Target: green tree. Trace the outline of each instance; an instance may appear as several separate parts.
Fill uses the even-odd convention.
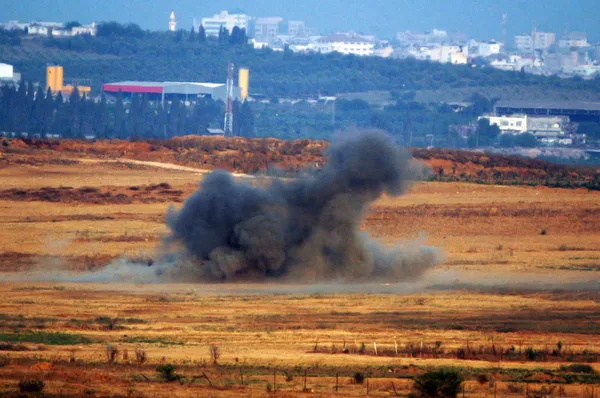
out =
[[[255,125],[254,114],[248,101],[246,101],[241,104],[239,115],[240,123],[239,131],[239,135],[243,137],[251,138],[255,137],[254,126]]]
[[[499,138],[499,146],[504,148],[508,148],[516,146],[515,141],[515,136],[511,134],[507,133],[505,134],[501,134]]]
[[[476,132],[477,141],[476,142],[476,146],[488,146],[493,144],[495,139],[500,133],[499,127],[495,124],[490,124],[489,119],[483,118],[478,121]]]
[[[442,369],[434,371],[430,371],[422,375],[415,378],[415,389],[419,392],[421,396],[429,398],[454,398],[458,396],[463,380],[462,376],[457,371],[450,369]]]
[[[229,44],[229,39],[230,37],[228,29],[223,26],[221,26],[219,31],[218,38],[218,43],[221,45],[225,45]]]
[[[536,147],[538,143],[536,138],[533,134],[529,133],[522,133],[524,134],[520,134],[515,137],[515,145],[521,147],[528,148],[532,148]]]
[[[188,39],[189,42],[195,42],[197,40],[196,35],[195,29],[192,25],[192,27],[189,34]]]
[[[577,129],[577,133],[580,134],[584,134],[591,138],[596,140],[600,140],[600,124],[595,122],[583,122],[578,125]]]
[[[201,43],[205,43],[207,39],[205,29],[203,25],[200,25],[198,29],[198,32],[197,37],[199,42]]]

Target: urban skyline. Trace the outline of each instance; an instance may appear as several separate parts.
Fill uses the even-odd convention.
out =
[[[557,0],[551,3],[539,0],[533,0],[524,5],[515,0],[509,0],[502,3],[486,0],[477,2],[464,0],[445,1],[435,0],[423,4],[405,0],[395,0],[357,1],[340,7],[339,2],[330,0],[307,0],[301,7],[289,2],[264,1],[259,3],[242,0],[234,2],[221,2],[206,0],[200,5],[196,1],[185,0],[175,3],[171,1],[157,0],[150,9],[146,3],[139,0],[97,2],[90,0],[75,1],[64,0],[54,8],[43,7],[43,0],[30,0],[27,6],[12,0],[3,8],[4,20],[51,20],[64,21],[67,14],[67,20],[133,22],[148,30],[166,30],[169,14],[173,9],[178,17],[178,28],[191,29],[194,18],[200,19],[226,9],[231,10],[241,9],[253,16],[279,16],[285,19],[303,20],[318,31],[325,34],[341,30],[354,30],[384,38],[393,38],[397,32],[406,30],[423,31],[437,27],[455,32],[460,32],[482,40],[500,37],[502,14],[508,14],[507,29],[509,36],[530,32],[534,26],[539,30],[560,33],[568,31],[586,31],[591,41],[600,39],[600,27],[594,17],[600,13],[600,2],[585,0],[574,6],[567,1]]]

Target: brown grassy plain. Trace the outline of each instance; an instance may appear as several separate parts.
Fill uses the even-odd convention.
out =
[[[135,285],[126,280],[110,284],[53,283],[30,280],[8,281],[16,273],[23,279],[34,270],[60,267],[80,271],[99,269],[116,257],[150,254],[167,231],[162,220],[170,203],[178,204],[195,189],[200,173],[137,164],[81,162],[57,164],[10,164],[0,169],[0,254],[0,298],[0,342],[14,340],[0,347],[0,394],[16,396],[19,379],[43,378],[48,396],[265,396],[268,382],[279,396],[302,396],[304,381],[315,396],[364,396],[368,385],[351,383],[355,371],[369,376],[369,396],[389,396],[409,394],[413,377],[432,367],[457,366],[467,375],[466,397],[499,396],[523,397],[527,392],[557,396],[591,396],[600,379],[560,369],[573,363],[589,361],[597,373],[600,348],[600,191],[429,182],[415,184],[407,195],[399,198],[381,198],[372,208],[361,227],[388,244],[428,234],[427,243],[444,248],[448,259],[418,282],[387,285],[177,284]],[[172,363],[189,382],[161,383],[155,370],[159,364]],[[70,201],[41,196],[40,189],[71,187]],[[118,348],[117,361],[109,365],[106,355],[107,345]],[[209,347],[215,345],[221,350],[218,366],[211,363]],[[143,350],[148,358],[142,365],[136,362],[135,350]],[[530,359],[525,353],[529,347],[534,354]],[[339,391],[333,391],[339,374]],[[561,341],[560,353],[552,355]]]

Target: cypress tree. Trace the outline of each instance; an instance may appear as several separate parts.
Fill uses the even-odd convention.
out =
[[[201,43],[205,43],[207,39],[206,36],[205,27],[204,29],[203,25],[200,25],[198,29],[198,35],[197,33],[198,41]]]

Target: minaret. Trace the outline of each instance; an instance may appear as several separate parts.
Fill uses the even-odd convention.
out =
[[[169,31],[175,31],[176,29],[177,24],[175,14],[173,10],[170,15],[169,27]]]

